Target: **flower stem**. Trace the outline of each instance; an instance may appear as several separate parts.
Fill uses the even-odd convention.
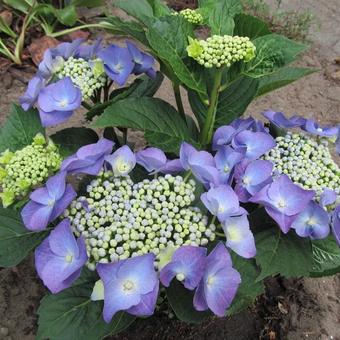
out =
[[[216,111],[218,102],[219,92],[219,91],[221,84],[223,72],[224,68],[219,68],[216,73],[212,90],[211,95],[209,107],[208,107],[206,119],[202,130],[201,131],[200,140],[202,144],[202,145],[206,145],[210,143],[212,137],[216,116]]]
[[[192,171],[190,170],[188,170],[184,178],[184,183],[186,183],[188,179],[189,179],[192,174]]]
[[[67,34],[71,33],[75,31],[87,28],[103,28],[103,25],[99,24],[84,24],[86,25],[82,25],[68,29],[62,30],[63,31],[56,32],[49,34],[50,37],[54,37],[54,38]]]
[[[182,101],[181,97],[180,88],[179,84],[174,82],[172,84],[175,97],[177,108],[179,112],[183,119],[184,119],[185,123],[187,123],[186,118],[186,117]]]

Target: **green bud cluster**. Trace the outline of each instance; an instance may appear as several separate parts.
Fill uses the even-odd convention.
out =
[[[106,81],[106,77],[104,73],[104,70],[100,61],[87,61],[82,58],[75,58],[71,57],[65,61],[56,73],[57,77],[61,79],[65,77],[70,77],[75,86],[77,86],[81,91],[83,100],[89,99],[94,95],[95,91],[101,88],[105,85]]]
[[[264,156],[264,159],[274,162],[274,169],[279,173],[288,175],[295,183],[300,185],[306,189],[311,189],[316,191],[317,200],[325,188],[333,189],[339,196],[340,192],[340,170],[338,166],[334,161],[328,148],[328,141],[325,139],[314,139],[306,135],[300,134],[293,134],[289,132],[284,136],[276,137],[277,145]]]
[[[0,161],[0,176],[1,192],[0,197],[2,201],[2,205],[6,207],[12,204],[16,199],[27,195],[33,187],[37,186],[45,181],[49,176],[60,168],[62,159],[57,148],[52,141],[46,141],[43,135],[39,134],[35,136],[32,144],[27,146],[20,150],[15,151],[14,153],[7,150],[1,154]]]
[[[243,60],[244,62],[248,62],[255,57],[255,45],[250,41],[248,37],[244,37],[224,35],[224,36],[213,35],[206,40],[200,40],[189,38],[189,45],[187,48],[188,55],[196,60],[198,63],[206,68],[219,67],[225,66],[229,67],[234,63]]]
[[[97,262],[106,263],[115,261],[152,252],[159,258],[163,250],[178,247],[182,245],[204,245],[215,239],[215,226],[208,223],[208,217],[203,215],[199,208],[190,206],[195,199],[195,182],[190,180],[187,184],[182,177],[167,175],[151,180],[146,179],[141,182],[134,184],[129,177],[114,177],[111,172],[103,172],[86,187],[86,196],[81,196],[71,203],[70,207],[66,210],[64,215],[70,219],[73,230],[76,236],[83,236],[86,242],[89,258],[88,267],[93,270]]]
[[[179,12],[174,12],[174,15],[178,15],[182,16],[185,20],[193,24],[199,25],[203,23],[203,17],[199,12],[198,10],[188,8],[183,10],[182,10]]]

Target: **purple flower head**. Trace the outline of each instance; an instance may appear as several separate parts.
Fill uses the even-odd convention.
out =
[[[233,126],[229,125],[227,126],[222,126],[218,128],[215,132],[213,136],[212,147],[213,150],[217,150],[221,147],[226,146],[231,144],[232,139],[237,131]]]
[[[35,76],[29,81],[28,86],[23,96],[20,97],[20,103],[22,108],[26,111],[33,107],[36,102],[37,101],[40,90],[42,89],[44,85],[44,81],[41,77],[37,76]]]
[[[104,308],[103,315],[105,322],[109,323],[114,315],[119,311],[125,311],[131,314],[139,316],[145,316],[152,315],[157,301],[159,286],[159,282],[154,267],[155,256],[152,253],[140,256],[131,258],[108,264],[97,264],[97,270],[104,285]]]
[[[267,118],[270,122],[279,128],[291,128],[300,127],[304,125],[306,121],[303,117],[295,116],[288,118],[281,112],[277,112],[270,110],[262,112],[262,115]]]
[[[65,121],[72,115],[74,110],[80,107],[82,98],[82,95],[80,89],[74,86],[70,78],[66,77],[62,79],[41,89],[38,97],[39,111],[40,116],[42,124],[45,127],[56,125]]]
[[[233,172],[235,165],[239,163],[243,158],[244,156],[242,153],[234,151],[231,147],[227,146],[224,146],[219,148],[214,158],[215,160],[217,170],[218,168],[220,182],[225,184],[229,183],[232,179]]]
[[[281,175],[273,182],[267,185],[254,195],[249,201],[252,202],[264,205],[267,212],[278,224],[284,233],[288,232],[296,216],[304,210],[315,195],[315,192],[310,190],[305,190],[291,181],[287,175]]]
[[[115,176],[124,176],[128,175],[129,172],[132,171],[136,164],[136,159],[135,155],[127,145],[124,145],[118,149],[111,155],[109,155],[105,157],[105,161],[109,163],[112,168],[113,172]]]
[[[333,212],[332,217],[332,231],[333,235],[337,242],[340,248],[340,205],[338,205]]]
[[[228,217],[242,214],[242,210],[239,205],[239,201],[237,196],[233,190],[229,185],[219,185],[219,186],[211,188],[206,192],[201,195],[201,200],[207,209],[222,222]]]
[[[224,316],[227,309],[230,305],[236,294],[238,287],[241,282],[241,278],[240,275],[232,266],[231,258],[225,246],[220,241],[216,246],[212,252],[206,258],[206,268],[202,279],[195,293],[193,302],[196,310],[201,311],[209,309],[215,314],[222,317]]]
[[[329,222],[329,217],[327,212],[319,205],[315,202],[311,201],[304,210],[300,213],[298,215],[291,225],[291,228],[295,229],[297,234],[302,237],[309,237],[312,239],[322,239],[328,236],[330,231]]]
[[[183,168],[179,159],[168,160],[165,154],[161,149],[150,147],[136,153],[136,157],[137,163],[144,167],[147,171],[151,173],[155,173],[160,172],[166,174],[172,174],[177,173],[183,171]]]
[[[70,221],[65,219],[56,226],[54,230],[52,230],[48,238],[47,237],[35,251],[35,264],[39,276],[50,291],[55,294],[71,286],[72,283],[80,276],[81,270],[88,258],[86,251],[86,246],[84,241],[81,237],[76,240],[71,230]]]
[[[272,182],[272,176],[273,165],[270,161],[262,160],[257,160],[250,162],[245,161],[237,165],[235,171],[235,178],[236,182],[235,191],[239,198],[240,202],[247,202],[252,196],[263,188],[263,187]]]
[[[102,137],[97,143],[86,145],[82,147],[73,155],[69,157],[64,160],[61,166],[61,170],[66,171],[69,173],[74,174],[80,173],[92,175],[97,175],[103,166],[104,161],[106,156],[110,154],[114,145],[115,144],[111,141]]]
[[[332,204],[336,201],[337,197],[337,193],[335,191],[328,188],[325,188],[323,192],[320,196],[320,202],[321,206],[325,207]]]
[[[146,73],[149,77],[153,78],[156,76],[156,72],[153,68],[153,67],[155,63],[155,59],[151,56],[140,51],[136,45],[132,43],[127,41],[126,43],[129,51],[135,64],[133,71],[134,74],[138,75],[144,73]]]
[[[187,161],[190,169],[197,180],[204,184],[205,187],[210,187],[210,185],[219,185],[219,173],[216,167],[215,161],[212,155],[206,151],[195,151],[190,154]],[[183,165],[183,160],[182,163]]]
[[[104,64],[104,68],[107,74],[110,78],[121,86],[123,86],[127,80],[129,76],[133,70],[135,65],[129,52],[127,48],[123,48],[115,45],[109,45],[106,49],[99,51],[98,56],[102,60]]]
[[[45,187],[38,188],[30,194],[30,200],[24,207],[21,212],[22,219],[26,228],[33,231],[46,229],[47,225],[61,215],[76,196],[76,193],[70,184],[66,184],[65,180],[66,178],[66,172],[62,171],[47,180]]]
[[[170,263],[163,267],[160,273],[160,280],[164,286],[168,287],[175,276],[179,281],[183,281],[184,287],[190,290],[195,289],[198,285],[203,275],[205,267],[206,248],[193,246],[182,246],[175,251],[173,255]]]
[[[254,160],[260,157],[264,154],[271,149],[276,146],[276,142],[272,136],[265,132],[255,132],[244,130],[239,133],[234,137],[232,141],[232,145],[235,150],[239,152],[245,152],[245,158],[250,160]]]
[[[303,129],[304,130],[312,134],[317,135],[323,137],[336,137],[338,133],[338,127],[321,127],[318,123],[311,119],[307,119],[304,126],[302,127]]]
[[[254,237],[249,227],[249,222],[246,214],[242,214],[244,215],[233,217],[228,217],[224,222],[222,226],[227,239],[226,246],[230,248],[239,255],[245,258],[253,258],[256,254],[256,250]]]

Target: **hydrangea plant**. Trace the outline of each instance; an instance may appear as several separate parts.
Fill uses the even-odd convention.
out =
[[[50,293],[42,301],[39,310],[38,339],[100,339],[125,329],[138,317],[145,317],[158,313],[173,314],[183,322],[198,323],[207,317],[232,315],[249,306],[264,289],[263,280],[277,274],[288,277],[332,275],[340,270],[340,170],[333,157],[332,143],[339,152],[339,127],[325,127],[312,120],[268,110],[262,113],[266,121],[241,117],[249,103],[257,97],[309,74],[312,70],[288,66],[306,46],[269,32],[265,23],[244,14],[238,0],[199,1],[200,9],[175,13],[158,0],[124,1],[115,3],[136,20],[124,21],[117,17],[108,17],[98,25],[111,32],[129,36],[124,45],[106,44],[99,40],[90,45],[78,39],[48,50],[20,100],[21,107],[15,105],[0,134],[0,174],[2,207],[0,211],[0,266],[15,266],[33,250],[38,275]],[[171,81],[177,108],[154,96],[166,75]],[[133,129],[142,130],[147,146],[139,150],[132,142]],[[77,110],[83,127],[60,128]],[[193,113],[185,112],[181,99],[186,91]],[[209,36],[199,35],[198,26],[208,27]],[[58,130],[53,134],[47,129],[53,126]]]

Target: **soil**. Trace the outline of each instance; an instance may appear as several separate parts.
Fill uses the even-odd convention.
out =
[[[211,319],[200,325],[187,325],[160,315],[147,320],[140,320],[125,332],[111,339],[131,340],[218,339],[243,340],[265,339],[274,340],[280,339],[295,340],[307,339],[320,340],[340,340],[340,275],[331,277],[316,279],[284,279],[277,277],[266,281],[266,293],[258,299],[253,307],[231,318]],[[261,111],[270,108],[290,114],[297,113],[306,117],[314,118],[325,124],[338,124],[340,120],[340,13],[339,0],[281,0],[281,9],[296,10],[310,10],[316,16],[316,23],[311,29],[309,36],[311,47],[297,64],[301,66],[318,68],[318,72],[295,83],[257,100],[248,108],[247,113],[259,117]],[[0,339],[13,340],[29,340],[34,339],[37,327],[36,312],[45,290],[35,273],[32,258],[28,258],[15,268],[7,269],[0,268]],[[6,71],[1,69],[0,103],[0,122],[7,116],[11,102],[16,101],[25,89],[25,83],[31,76],[28,69]],[[169,84],[166,80],[156,95],[174,104]],[[81,116],[77,115],[69,124],[74,126],[81,125]],[[190,111],[186,98],[185,100],[186,111]],[[141,143],[140,134],[134,138]],[[175,0],[177,6],[184,1]],[[270,1],[274,7],[276,1]],[[194,1],[186,0],[191,5]]]

